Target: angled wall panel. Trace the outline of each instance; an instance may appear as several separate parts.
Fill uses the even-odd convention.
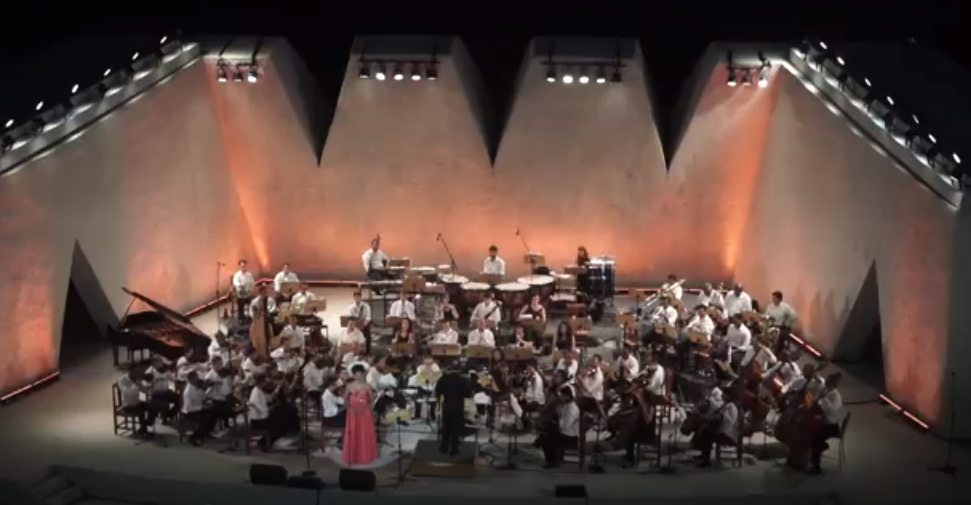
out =
[[[876,266],[887,387],[890,393],[930,419],[937,420],[940,406],[940,382],[948,331],[948,276],[951,266],[951,238],[955,217],[953,211],[878,151],[787,72],[780,72],[774,84],[780,88],[753,206],[740,254],[735,278],[747,285],[750,292],[763,299],[775,289],[783,291],[802,318],[800,331],[827,352],[838,348],[838,339],[873,262]]]
[[[124,313],[130,299],[119,289],[126,285],[180,311],[213,297],[216,261],[230,262],[252,249],[230,179],[226,173],[220,131],[208,98],[205,68],[197,63],[46,156],[0,180],[0,193],[7,216],[0,231],[0,261],[6,286],[2,295],[15,297],[0,310],[0,323],[6,330],[0,342],[0,390],[7,390],[35,377],[46,367],[57,362],[63,308],[75,241],[80,245],[115,314],[92,314],[104,325]],[[81,292],[99,292],[89,287]]]
[[[521,258],[524,248],[513,232],[520,227],[532,249],[544,252],[548,263],[556,270],[574,261],[577,246],[584,244],[593,255],[607,254],[617,256],[619,276],[631,282],[660,278],[669,267],[675,254],[647,246],[653,238],[669,231],[657,228],[664,220],[654,212],[665,191],[665,172],[664,161],[647,94],[639,58],[633,59],[625,70],[623,83],[598,85],[546,83],[546,68],[541,58],[529,60],[501,142],[495,166],[499,220],[489,239],[508,252],[507,257]],[[517,260],[516,271],[524,271],[525,267]]]

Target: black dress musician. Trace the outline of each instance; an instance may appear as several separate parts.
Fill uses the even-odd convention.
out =
[[[556,412],[557,416],[555,428],[550,428],[540,436],[540,442],[546,462],[544,468],[557,468],[563,463],[565,449],[577,447],[580,433],[580,410],[575,401],[575,395],[571,387],[564,386],[555,391],[557,401]]]
[[[470,380],[460,374],[456,368],[450,367],[438,381],[435,388],[435,397],[441,399],[441,411],[440,452],[454,456],[458,454],[461,440],[465,431],[465,401],[473,397],[473,389]]]
[[[588,297],[590,293],[590,276],[589,272],[585,272],[577,274],[577,293],[585,297]],[[588,251],[583,245],[577,248],[576,266],[585,268],[589,266],[591,260]]]
[[[692,439],[692,446],[701,451],[697,458],[699,467],[705,468],[711,466],[711,454],[715,444],[727,446],[733,446],[737,444],[739,419],[738,414],[738,409],[731,394],[730,388],[719,395],[713,395],[709,400],[708,409],[704,414],[704,421],[699,430]]]
[[[436,321],[454,322],[458,320],[458,312],[456,306],[450,301],[450,297],[447,293],[443,295],[441,302],[436,309]]]

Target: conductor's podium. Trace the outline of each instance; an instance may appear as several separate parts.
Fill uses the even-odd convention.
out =
[[[465,441],[461,442],[459,453],[453,456],[439,452],[439,442],[435,440],[419,440],[414,450],[411,466],[411,474],[418,477],[474,478],[476,469],[477,446],[475,442]]]

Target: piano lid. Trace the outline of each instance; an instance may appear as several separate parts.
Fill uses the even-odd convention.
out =
[[[123,291],[133,297],[141,301],[162,315],[168,320],[174,324],[194,334],[208,339],[210,337],[200,330],[192,323],[191,319],[182,314],[163,305],[137,292],[128,289],[122,286]]]

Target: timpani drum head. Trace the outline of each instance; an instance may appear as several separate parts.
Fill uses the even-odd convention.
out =
[[[496,286],[496,290],[503,292],[513,293],[524,292],[528,291],[529,287],[528,285],[517,282],[510,283],[506,283],[500,284]]]
[[[553,284],[555,281],[554,277],[543,275],[531,275],[533,276],[528,276],[517,279],[517,283],[522,284],[529,286],[539,287]]]
[[[408,271],[414,275],[430,275],[436,273],[436,269],[433,267],[413,267]]]
[[[463,276],[455,274],[443,274],[439,277],[443,283],[452,284],[461,284],[463,285],[469,283],[469,279]]]
[[[488,284],[476,282],[466,282],[461,285],[463,291],[476,292],[484,292],[490,290],[490,285]]]
[[[448,264],[443,264],[445,265],[439,265],[438,267],[438,271],[444,274],[450,273],[452,270],[452,266]]]

